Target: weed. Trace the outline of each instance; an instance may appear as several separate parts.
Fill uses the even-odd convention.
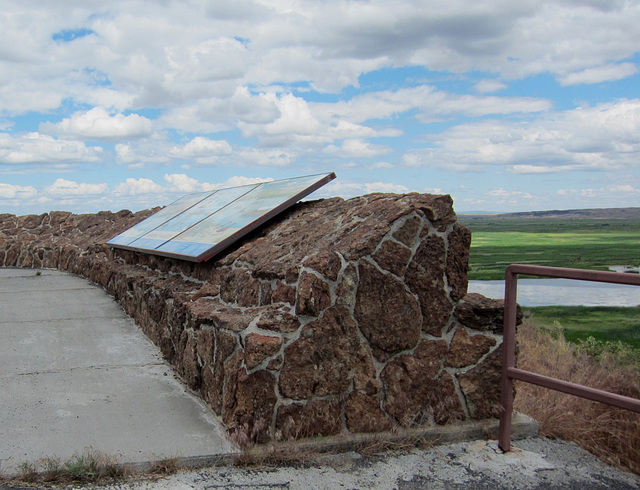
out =
[[[72,458],[64,463],[64,472],[69,476],[71,480],[78,481],[92,481],[97,477],[99,470],[99,461],[100,455],[95,451],[89,450],[82,454],[75,453]]]
[[[54,457],[47,457],[42,460],[40,465],[42,469],[42,480],[49,482],[53,482],[59,479],[62,473],[63,469],[62,463],[60,458]]]
[[[167,475],[175,473],[180,470],[179,459],[176,457],[170,457],[153,462],[150,472],[151,474],[160,475]]]
[[[583,352],[588,356],[600,361],[620,366],[628,366],[636,369],[640,369],[640,351],[619,340],[613,341],[604,341],[595,339],[592,335],[585,340],[579,341],[577,345],[578,351]]]
[[[517,383],[514,407],[539,421],[541,435],[573,441],[608,463],[640,474],[640,414],[628,411],[525,383]],[[617,344],[599,344],[591,341],[579,346],[565,340],[560,324],[541,329],[529,320],[519,328],[518,337],[519,352],[518,365],[522,369],[635,398],[640,398],[640,372],[632,366],[620,362],[620,358],[615,355]]]
[[[123,466],[119,464],[115,458],[89,448],[83,453],[75,453],[70,459],[63,461],[56,457],[49,457],[41,459],[35,462],[27,461],[21,463],[18,468],[20,475],[13,478],[5,477],[3,481],[34,483],[59,483],[80,482],[84,483],[100,481],[105,479],[116,480],[125,478],[127,473]]]
[[[27,482],[32,482],[36,480],[37,476],[37,468],[34,462],[24,461],[19,464],[18,470],[19,469],[21,475],[21,479]]]

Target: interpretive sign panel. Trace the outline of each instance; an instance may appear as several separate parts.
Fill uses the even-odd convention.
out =
[[[113,247],[144,252],[192,261],[204,261],[217,254],[257,227],[332,180],[336,177],[334,173],[328,173],[241,186],[194,194],[184,196],[143,221],[106,242]]]

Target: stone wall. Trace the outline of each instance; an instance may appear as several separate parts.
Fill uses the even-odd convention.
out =
[[[394,428],[493,417],[498,414],[501,353],[502,308],[499,302],[466,292],[470,231],[457,223],[450,196],[374,194],[346,201],[333,199],[301,203],[255,232],[222,256],[201,264],[108,248],[105,241],[150,215],[152,211],[75,215],[63,212],[26,216],[0,215],[0,265],[58,269],[81,275],[104,287],[151,338],[191,388],[201,394],[241,443],[347,433],[388,431]]]

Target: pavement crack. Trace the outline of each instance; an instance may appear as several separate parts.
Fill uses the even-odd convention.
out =
[[[63,369],[59,369],[41,370],[29,372],[16,373],[0,375],[0,378],[7,378],[23,376],[33,376],[49,374],[58,374],[84,370],[103,370],[129,368],[133,367],[136,368],[143,368],[161,366],[166,367],[165,362],[152,362],[148,363],[123,364],[111,365],[87,366],[80,366]]]

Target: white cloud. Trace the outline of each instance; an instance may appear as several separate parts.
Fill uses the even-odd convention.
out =
[[[253,124],[239,121],[238,125],[245,137],[258,136],[264,144],[275,146],[289,141],[293,142],[318,143],[328,141],[327,137],[323,135],[323,126],[311,111],[307,102],[303,99],[292,94],[285,94],[278,98],[271,93],[265,96],[274,103],[278,110],[279,116],[271,122],[264,124]]]
[[[254,184],[273,181],[274,179],[269,177],[265,178],[259,177],[255,178],[240,176],[233,176],[228,179],[223,183],[218,185],[219,188],[233,187]]]
[[[198,2],[182,3],[113,0],[108,7],[96,3],[46,4],[7,0],[3,5],[3,43],[0,49],[0,99],[4,111],[54,110],[66,98],[125,110],[141,106],[175,108],[191,106],[215,98],[228,102],[240,87],[307,82],[317,90],[338,92],[348,85],[358,86],[360,75],[381,68],[417,65],[453,73],[474,69],[497,73],[503,80],[548,72],[565,81],[574,78],[610,80],[625,74],[610,72],[613,65],[623,63],[636,53],[639,40],[640,6],[635,2],[608,2],[606,7],[548,0],[504,4],[497,0],[470,5],[466,2],[417,4],[411,0],[373,4],[336,1],[322,3],[304,0],[286,6],[243,0],[222,9]],[[52,34],[81,27],[92,34],[52,43]],[[101,77],[86,76],[85,67],[89,67]]]
[[[207,164],[216,163],[219,156],[232,154],[232,149],[228,142],[221,140],[212,140],[208,138],[199,136],[194,138],[190,141],[181,147],[176,146],[171,151],[171,155],[174,157],[193,161],[199,164]]]
[[[603,82],[620,80],[638,73],[638,69],[634,63],[629,62],[617,64],[609,64],[598,67],[585,69],[580,71],[561,76],[559,80],[562,86],[566,86],[580,84],[591,84]]]
[[[531,199],[535,196],[528,192],[518,191],[508,191],[502,188],[498,188],[488,192],[487,194],[492,197],[505,198],[518,198]]]
[[[156,183],[151,179],[143,178],[136,179],[132,178],[127,178],[125,181],[117,185],[114,190],[114,195],[127,195],[150,194],[157,194],[162,193],[165,189],[160,185]]]
[[[503,90],[508,87],[506,84],[498,80],[490,79],[485,79],[487,80],[482,80],[475,84],[473,88],[476,92],[484,94],[485,93],[490,93],[499,91]]]
[[[169,190],[173,192],[191,193],[204,191],[213,189],[217,186],[207,183],[200,183],[199,181],[184,174],[165,174],[164,177],[165,181],[169,184]]]
[[[341,197],[345,199],[376,192],[387,193],[405,193],[417,190],[411,189],[403,185],[386,182],[355,182],[348,179],[336,179],[321,188],[312,195],[314,199],[318,198]]]
[[[399,89],[395,91],[381,91],[368,93],[357,96],[348,101],[335,103],[320,103],[312,104],[314,112],[324,119],[346,119],[352,122],[360,123],[373,119],[385,119],[414,110],[418,111],[418,119],[422,122],[429,122],[456,115],[473,116],[484,116],[494,114],[506,114],[539,112],[549,110],[552,102],[544,99],[521,97],[506,97],[463,95],[449,93],[437,90],[433,87],[428,85],[421,85],[417,87]]]
[[[115,144],[116,158],[116,162],[122,164],[127,164],[130,168],[134,166],[139,168],[147,164],[169,164],[173,159],[170,152],[174,149],[174,145],[165,138],[154,135],[153,137],[140,140],[133,142]]]
[[[52,185],[45,188],[45,193],[50,196],[61,197],[82,196],[104,194],[108,189],[108,185],[105,183],[94,184],[80,183],[60,178],[59,177]]]
[[[110,186],[128,197],[150,191],[151,201],[159,199],[159,193],[201,188],[208,184],[193,181],[188,169],[208,165],[235,167],[302,167],[316,170],[331,165],[369,172],[403,163],[438,169],[437,179],[451,172],[481,172],[494,165],[505,180],[560,172],[638,169],[638,100],[623,100],[556,113],[551,100],[538,97],[499,96],[502,89],[524,94],[531,75],[541,75],[543,83],[529,93],[542,94],[555,82],[545,79],[549,75],[568,88],[548,92],[563,108],[572,100],[589,100],[588,86],[576,91],[571,87],[638,77],[637,55],[640,44],[640,3],[620,1],[552,1],[420,2],[400,0],[392,2],[316,1],[148,2],[141,0],[114,0],[110,2],[43,2],[5,0],[0,23],[3,39],[0,51],[0,164],[5,172],[68,170],[81,164],[108,165],[119,162],[117,182],[133,175],[137,178]],[[594,100],[632,94],[629,83],[609,84]],[[69,182],[101,179],[65,175]],[[100,146],[88,146],[87,140],[103,140]],[[407,183],[399,171],[394,183]],[[351,188],[366,192],[364,183]],[[145,174],[126,171],[145,168]],[[385,179],[372,173],[371,181]],[[46,120],[36,133],[37,121]]]
[[[377,162],[370,167],[373,169],[389,169],[394,167],[395,166],[388,162]]]
[[[408,151],[404,157],[405,164],[413,166],[430,166],[455,171],[468,171],[487,165],[501,165],[516,173],[545,173],[576,170],[608,170],[640,166],[637,156],[640,152],[640,141],[636,138],[640,131],[640,98],[576,109],[554,114],[550,118],[524,122],[486,120],[452,127],[431,138],[435,147]]]
[[[632,185],[628,184],[621,184],[619,185],[613,185],[609,187],[609,190],[613,192],[634,193],[639,193],[640,189],[636,188]]]
[[[409,188],[403,185],[396,184],[390,183],[378,182],[373,183],[369,183],[365,184],[364,188],[366,193],[380,192],[385,193],[405,193],[409,192]]]
[[[95,162],[100,160],[102,151],[101,147],[87,147],[83,142],[68,140],[59,140],[47,135],[34,132],[16,136],[0,132],[0,164],[6,164],[17,165],[33,163],[42,163],[46,164],[59,163],[72,163]]]
[[[338,155],[343,158],[371,158],[390,153],[392,150],[388,147],[381,145],[375,145],[361,140],[353,139],[344,140],[340,148],[334,145],[330,145],[323,150],[327,153]]]
[[[285,148],[266,149],[252,148],[241,148],[232,156],[237,164],[242,164],[248,166],[269,166],[282,167],[291,165],[297,160],[299,153],[293,150]]]
[[[131,114],[127,116],[120,114],[110,115],[104,108],[96,107],[88,111],[76,113],[69,118],[64,119],[58,123],[44,123],[40,125],[39,132],[74,138],[105,140],[138,138],[151,135],[152,129],[152,124],[150,120],[137,114]]]
[[[0,183],[0,199],[23,199],[33,197],[37,195],[37,191],[35,187],[31,186],[23,186]]]

